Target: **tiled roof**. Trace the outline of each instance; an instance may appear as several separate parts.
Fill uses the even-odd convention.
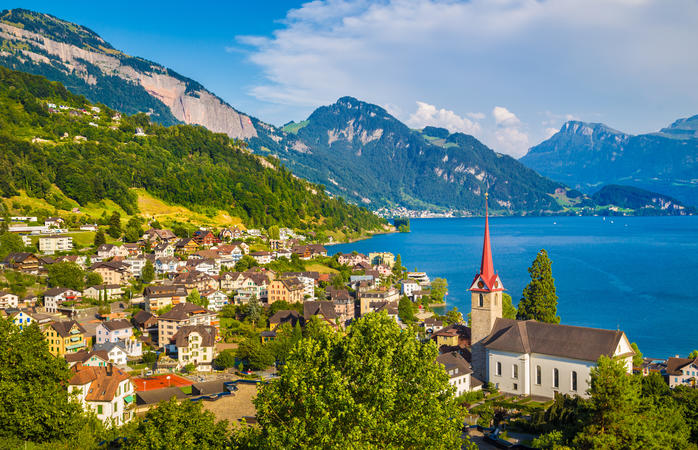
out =
[[[210,312],[207,309],[201,306],[188,302],[184,302],[176,305],[169,311],[159,316],[160,319],[175,320],[184,320],[188,318],[192,315],[199,314],[206,314]]]
[[[86,332],[84,328],[77,322],[73,320],[68,320],[70,321],[65,321],[55,322],[50,325],[61,337],[67,337],[71,335],[70,330],[76,325],[81,334]]]
[[[102,325],[109,330],[112,331],[124,329],[128,329],[133,328],[131,324],[128,320],[124,319],[120,319],[118,320],[111,320],[103,322],[102,321]]]
[[[214,326],[206,325],[195,325],[191,326],[184,326],[180,327],[171,339],[178,348],[183,347],[189,347],[189,338],[192,333],[198,333],[202,339],[201,346],[210,347],[214,345],[217,332],[216,328]]]
[[[439,355],[435,360],[445,366],[445,368],[450,378],[456,377],[472,373],[473,372],[471,366],[461,354],[456,351],[453,351]]]
[[[71,385],[80,386],[91,383],[88,391],[85,397],[86,401],[104,402],[113,400],[119,385],[123,381],[129,378],[128,374],[112,366],[111,364],[105,367],[90,367],[77,364],[70,369],[74,374],[69,382]]]

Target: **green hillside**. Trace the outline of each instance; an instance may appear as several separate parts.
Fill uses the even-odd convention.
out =
[[[84,205],[110,199],[130,215],[138,211],[138,197],[132,188],[141,188],[149,194],[168,203],[185,206],[193,211],[215,214],[219,209],[241,219],[247,226],[266,227],[276,224],[296,228],[355,232],[380,228],[385,222],[368,211],[327,195],[321,187],[296,178],[275,159],[266,159],[250,154],[242,143],[198,126],[180,125],[166,127],[151,122],[145,114],[120,117],[108,107],[99,104],[98,111],[83,97],[72,94],[62,85],[38,76],[0,68],[0,194],[6,198],[18,195],[21,190],[31,197],[44,199],[58,208],[66,205],[66,197]]]

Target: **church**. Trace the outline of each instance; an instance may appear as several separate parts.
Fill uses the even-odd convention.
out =
[[[493,383],[502,392],[517,395],[529,395],[552,398],[557,393],[585,396],[590,383],[590,370],[601,355],[611,356],[624,362],[628,372],[632,373],[632,358],[634,354],[625,332],[538,322],[533,320],[521,321],[502,318],[502,296],[504,289],[501,279],[494,269],[490,242],[489,221],[486,209],[484,238],[480,270],[471,284],[471,343],[470,350],[473,375],[477,379]]]

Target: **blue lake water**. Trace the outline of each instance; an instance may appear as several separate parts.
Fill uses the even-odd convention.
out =
[[[539,249],[546,248],[553,263],[552,267],[558,296],[558,314],[564,324],[623,330],[631,341],[637,342],[645,356],[664,357],[678,354],[684,357],[698,345],[698,217],[567,217],[548,217],[514,218],[490,218],[490,227],[494,265],[515,305],[530,279],[527,270]],[[456,306],[465,315],[470,309],[469,285],[479,268],[484,227],[484,218],[459,218],[455,219],[411,219],[411,233],[382,235],[354,243],[329,246],[328,253],[386,251],[401,255],[404,266],[411,270],[426,271],[430,277],[445,277],[449,284],[448,307]]]

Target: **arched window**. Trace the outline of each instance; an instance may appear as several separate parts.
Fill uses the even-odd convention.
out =
[[[540,365],[537,365],[536,368],[536,384],[539,385],[541,384],[542,380],[542,370]]]
[[[553,371],[553,387],[555,388],[559,388],[559,371],[556,367]]]
[[[483,307],[484,305],[484,297],[482,293],[480,293],[479,296],[479,307]]]
[[[575,371],[573,371],[571,381],[572,391],[577,391],[577,372]]]

